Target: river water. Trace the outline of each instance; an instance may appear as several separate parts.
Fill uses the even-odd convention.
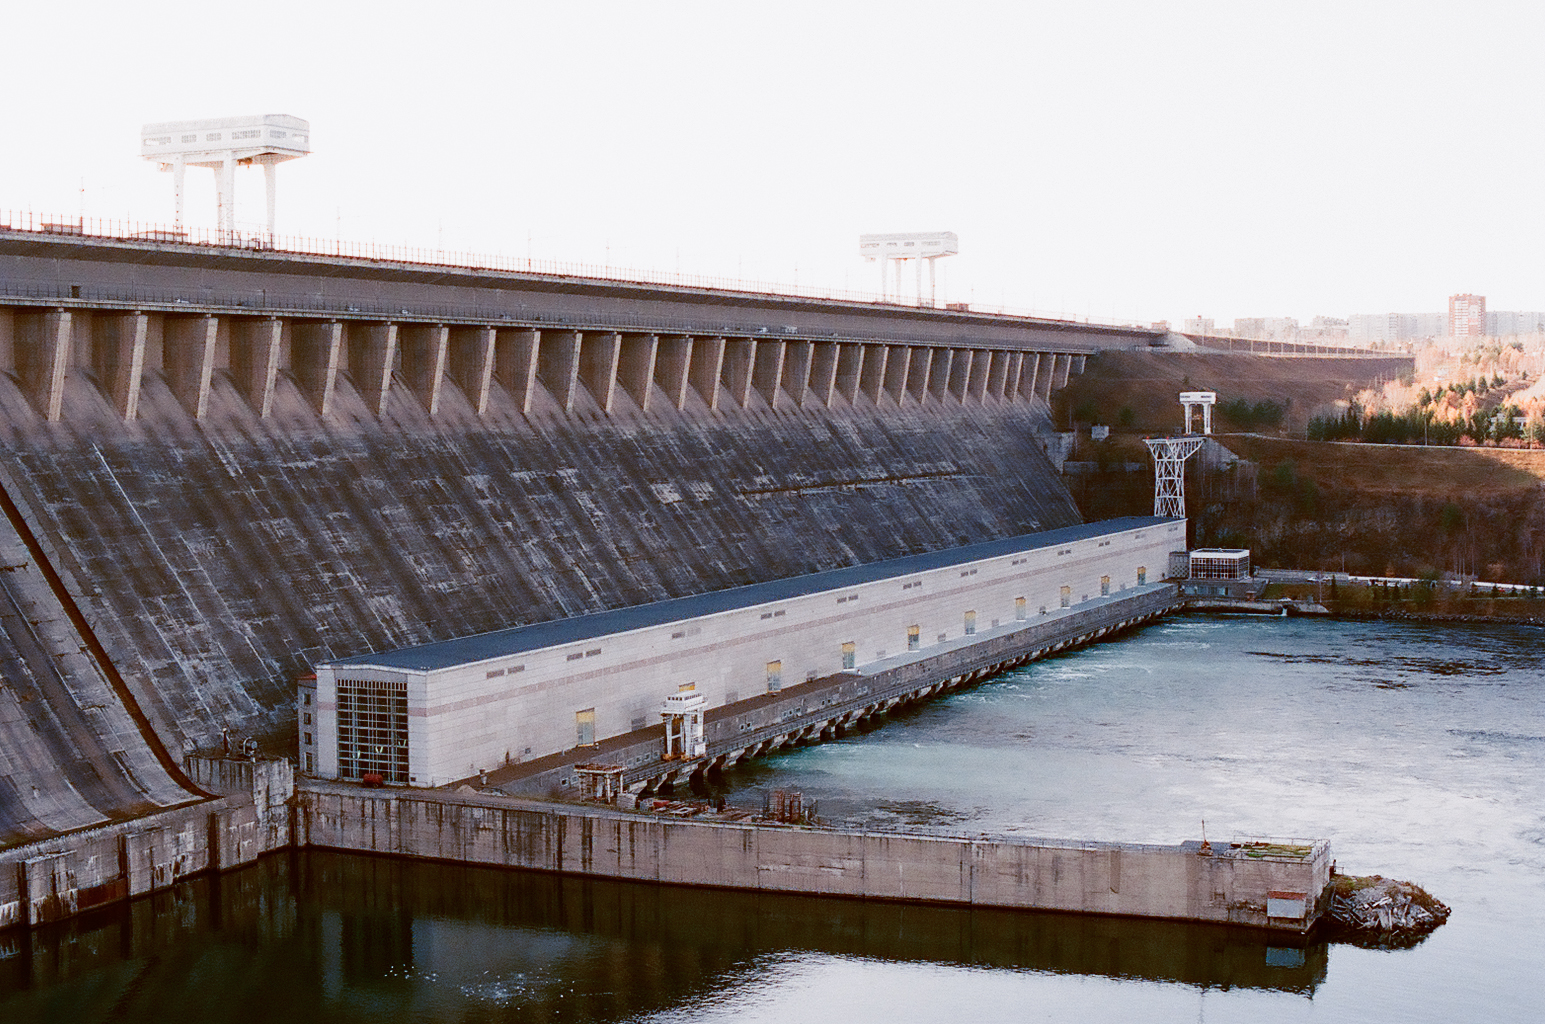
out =
[[[1035,664],[892,718],[882,729],[758,762],[729,774],[730,802],[757,806],[768,788],[800,789],[829,820],[876,827],[1156,842],[1255,836],[1329,838],[1342,871],[1413,879],[1453,906],[1453,918],[1414,950],[1386,951],[1342,945],[1273,946],[1255,933],[1171,923],[929,908],[659,888],[321,853],[284,856],[59,928],[0,935],[0,1021],[427,1021],[858,1021],[1139,1020],[1384,1022],[1545,1020],[1545,631],[1520,627],[1453,627],[1262,618],[1176,617],[1107,643]]]

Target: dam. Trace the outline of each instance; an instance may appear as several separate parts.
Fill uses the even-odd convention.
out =
[[[291,763],[305,729],[294,681],[316,668],[401,650],[915,558],[944,558],[931,572],[971,571],[952,554],[1070,530],[1092,549],[1080,576],[992,594],[993,608],[962,605],[892,622],[895,639],[828,636],[817,662],[758,655],[754,682],[733,695],[784,720],[731,717],[758,740],[713,748],[724,759],[826,728],[829,718],[781,703],[771,663],[788,661],[790,689],[844,678],[843,643],[855,644],[853,670],[882,665],[888,701],[906,699],[1154,613],[1115,606],[1163,590],[1159,547],[1099,570],[1105,536],[1084,522],[1059,478],[1048,398],[1104,347],[1150,346],[1163,332],[897,306],[125,239],[0,229],[0,495],[7,675],[0,702],[0,853],[18,868],[14,922],[136,892],[296,841],[275,783],[226,779],[226,751],[255,750],[254,764]],[[636,690],[584,734],[586,704],[556,710],[564,725],[430,777],[437,780],[574,750],[632,735],[644,700]],[[1066,616],[1090,617],[1049,640],[1031,630],[1045,606],[1048,631]],[[918,660],[883,667],[909,643],[908,626],[918,627]],[[672,772],[639,760],[645,786]],[[733,707],[724,680],[714,697]]]
[[[1153,332],[813,300],[15,230],[0,232],[0,472],[14,557],[6,577],[30,611],[7,621],[15,634],[57,624],[53,646],[90,728],[34,713],[55,670],[17,671],[8,699],[8,750],[38,750],[32,762],[7,766],[6,837],[36,839],[197,797],[177,768],[186,753],[252,737],[267,753],[291,752],[297,731],[293,680],[321,662],[1074,525],[1080,518],[1051,461],[1047,394],[1103,343],[1145,344]],[[96,733],[109,734],[91,772],[53,771]]]

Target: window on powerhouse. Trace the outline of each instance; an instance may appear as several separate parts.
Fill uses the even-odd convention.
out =
[[[339,777],[358,780],[367,774],[380,774],[385,782],[400,784],[408,782],[408,745],[406,683],[339,679],[336,685],[337,701]]]

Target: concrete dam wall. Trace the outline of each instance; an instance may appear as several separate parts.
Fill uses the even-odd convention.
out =
[[[0,296],[50,306],[57,302],[139,309],[222,306],[254,317],[288,310],[349,320],[438,321],[478,318],[536,324],[607,325],[618,330],[638,329],[743,335],[790,332],[800,336],[898,340],[906,344],[959,345],[964,340],[1031,350],[1080,352],[1163,343],[1167,330],[1159,327],[1114,326],[926,308],[892,302],[843,301],[761,292],[398,261],[21,230],[0,225]]]
[[[91,828],[195,801],[199,796],[164,750],[124,682],[90,630],[73,599],[51,568],[50,559],[7,496],[0,492],[0,850],[13,843],[46,839],[62,832]],[[0,926],[7,919],[0,905]]]
[[[1080,517],[1041,446],[1050,432],[1046,401],[1100,344],[1145,343],[1144,334],[952,312],[257,253],[0,232],[0,487],[11,506],[13,612],[0,615],[10,665],[0,698],[0,847],[200,799],[178,767],[185,752],[255,735],[269,754],[295,747],[294,677],[325,660],[1071,525]]]
[[[0,449],[5,487],[57,549],[62,571],[168,744],[209,744],[226,728],[255,734],[290,730],[293,677],[319,661],[1067,525],[1078,517],[1037,441],[1044,414],[1022,405],[1008,410],[955,408],[832,416],[804,412],[720,422],[614,425],[565,422],[522,431],[281,433],[148,439],[128,436]]]

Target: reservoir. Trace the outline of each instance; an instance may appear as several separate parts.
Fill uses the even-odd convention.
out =
[[[0,935],[0,1021],[855,1021],[994,1020],[1419,1021],[1536,1019],[1545,894],[1545,654],[1536,628],[1180,616],[1112,641],[1041,661],[893,717],[883,728],[751,763],[726,776],[728,803],[757,808],[769,790],[798,790],[829,821],[872,828],[1165,843],[1210,840],[1306,835],[1330,839],[1342,872],[1414,879],[1454,908],[1451,920],[1414,950],[1388,951],[1319,943],[1282,949],[1249,932],[1160,922],[909,906],[654,887],[313,852],[272,856],[259,865],[57,927]]]

